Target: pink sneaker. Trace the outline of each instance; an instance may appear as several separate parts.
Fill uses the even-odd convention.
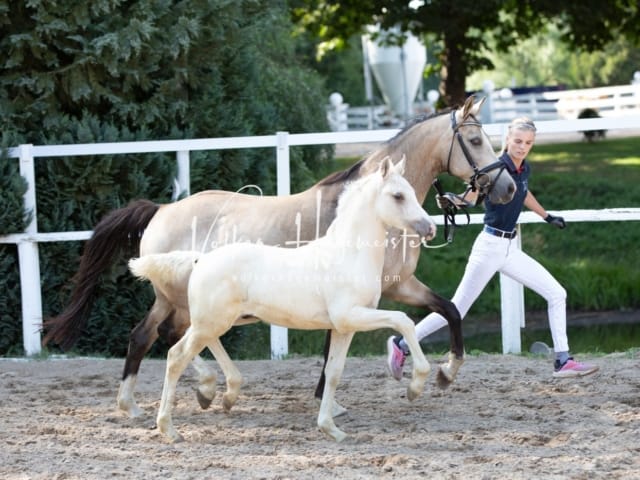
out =
[[[559,365],[559,362],[556,361],[553,377],[558,378],[564,378],[584,376],[597,372],[600,368],[598,366],[574,361],[574,360],[571,356],[563,365]]]
[[[387,341],[387,365],[389,372],[396,380],[400,381],[403,377],[403,367],[406,357],[405,353],[403,351],[394,341],[395,337],[391,335]]]

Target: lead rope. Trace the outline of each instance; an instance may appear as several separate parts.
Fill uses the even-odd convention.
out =
[[[455,228],[459,226],[462,227],[466,225],[459,225],[456,223],[455,216],[458,212],[459,209],[453,205],[443,208],[444,224],[444,232],[445,242],[438,245],[430,245],[425,242],[423,242],[424,247],[433,249],[437,248],[441,248],[452,243],[454,238]],[[436,178],[433,182],[433,184],[440,196],[444,196],[445,193],[442,188],[440,181]],[[467,226],[470,222],[470,216],[465,207],[460,207],[466,215],[467,220]]]

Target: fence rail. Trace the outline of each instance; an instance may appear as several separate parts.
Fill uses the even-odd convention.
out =
[[[189,151],[254,148],[276,148],[277,195],[288,195],[290,191],[289,148],[293,146],[380,142],[385,141],[398,133],[397,129],[299,134],[281,132],[266,136],[201,139],[43,146],[23,145],[9,149],[9,158],[19,158],[21,174],[29,185],[24,197],[25,208],[34,212],[33,218],[24,233],[0,235],[0,244],[16,244],[18,248],[22,309],[23,343],[26,356],[41,353],[42,302],[41,297],[38,243],[46,242],[86,240],[91,237],[92,231],[39,233],[37,227],[35,176],[35,159],[85,155],[175,152],[178,165],[178,177],[176,181],[176,194],[190,191],[189,178]],[[524,287],[501,275],[501,304],[503,352],[520,352],[520,328],[524,326]],[[537,122],[538,134],[555,133],[572,133],[590,130],[640,129],[640,115],[626,117],[543,121]],[[569,221],[640,221],[640,208],[557,211]],[[273,358],[280,358],[288,353],[287,330],[281,327],[271,326],[271,353]],[[494,123],[484,125],[485,132],[494,140],[503,142],[508,124]],[[542,221],[529,211],[520,216],[520,224]],[[482,214],[473,214],[471,218],[472,223],[482,223]]]

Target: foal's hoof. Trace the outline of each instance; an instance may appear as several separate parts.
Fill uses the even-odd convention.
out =
[[[158,425],[158,429],[167,442],[171,444],[184,442],[184,438],[176,429],[172,428],[165,430]]]
[[[122,411],[126,413],[129,418],[134,419],[144,416],[144,411],[136,404],[131,405],[123,402],[118,402],[118,408]]]
[[[333,418],[339,417],[346,414],[348,411],[347,409],[338,403],[334,401],[331,412]]]
[[[198,402],[200,406],[203,410],[205,410],[209,408],[212,402],[213,398],[208,398],[204,395],[198,390],[196,388],[196,394]]]
[[[333,418],[336,418],[344,415],[348,413],[348,410],[344,407],[334,400],[331,410],[331,414]],[[321,406],[321,398],[315,397],[314,397],[317,404]]]
[[[411,389],[412,388],[407,388],[407,399],[411,402],[418,398],[420,396],[420,392],[417,392]]]
[[[237,397],[225,394],[224,394],[222,398],[222,404],[224,412],[229,412],[235,404],[237,399]]]
[[[167,437],[169,443],[173,444],[180,443],[184,442],[184,437],[180,434],[176,434],[175,436]]]

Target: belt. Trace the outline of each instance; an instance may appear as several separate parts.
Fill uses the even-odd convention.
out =
[[[516,230],[509,232],[498,229],[485,225],[483,230],[487,233],[492,234],[491,235],[503,238],[510,239],[514,238],[517,234]]]

